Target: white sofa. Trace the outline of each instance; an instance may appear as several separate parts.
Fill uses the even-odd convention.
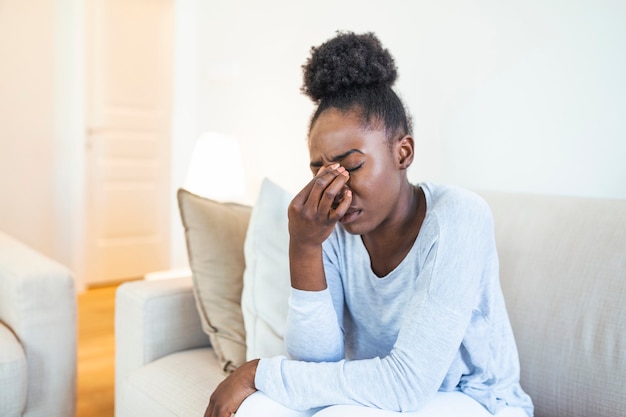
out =
[[[572,198],[486,192],[482,194],[491,206],[494,215],[501,270],[501,279],[520,354],[523,387],[534,399],[536,417],[626,417],[626,247],[626,201]],[[224,376],[201,326],[192,291],[192,280],[188,278],[131,282],[118,287],[116,306],[116,417],[202,416],[212,390]]]
[[[75,415],[76,403],[76,296],[73,279],[68,269],[5,234],[0,232],[0,417],[70,417]]]

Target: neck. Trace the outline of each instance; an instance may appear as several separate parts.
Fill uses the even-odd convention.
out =
[[[422,189],[407,182],[405,189],[397,203],[398,208],[387,221],[374,231],[362,236],[362,240],[370,255],[374,272],[382,277],[395,268],[409,252],[417,237],[425,216],[425,200]]]

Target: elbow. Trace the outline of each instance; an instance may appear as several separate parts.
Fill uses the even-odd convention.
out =
[[[416,412],[426,405],[427,402],[433,397],[435,393],[427,395],[413,395],[407,398],[406,398],[399,402],[397,411],[402,412]]]
[[[323,346],[323,344],[311,343],[304,344],[294,343],[287,343],[287,352],[290,359],[309,362],[336,362],[343,359],[344,355],[343,349],[341,349],[336,346]]]
[[[406,388],[402,387],[396,391],[397,395],[395,398],[395,404],[382,404],[378,408],[392,410],[398,412],[417,412],[427,404],[434,396],[436,392],[421,393],[419,390],[411,389],[410,387]]]
[[[288,328],[285,335],[285,343],[287,352],[290,359],[311,362],[335,362],[344,359],[344,352],[343,339],[338,331],[337,334],[312,334],[298,330]]]
[[[392,355],[381,361],[389,367],[387,371],[391,377],[388,381],[395,395],[392,400],[394,404],[381,404],[381,408],[393,409],[399,412],[416,412],[426,405],[435,395],[441,383],[437,381],[437,378],[430,377],[419,371],[412,366],[407,366],[407,364]]]

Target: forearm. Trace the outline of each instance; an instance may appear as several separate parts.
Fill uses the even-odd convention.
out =
[[[350,206],[352,194],[348,191],[341,194],[343,196],[339,202],[335,202],[335,196],[339,195],[349,178],[348,172],[336,162],[327,167],[320,168],[317,175],[293,199],[288,209],[290,239],[289,248],[290,269],[292,288],[309,291],[320,291],[327,288],[322,257],[322,244],[332,232],[339,219],[343,217]]]
[[[427,298],[417,300],[408,311],[418,311],[419,317],[400,332],[397,342],[389,355],[360,360],[315,363],[274,358],[261,360],[257,372],[257,388],[276,400],[293,409],[305,409],[333,404],[354,404],[394,411],[414,411],[421,407],[437,390],[444,379],[460,343],[466,326],[467,317]],[[441,331],[440,317],[448,317],[449,330]]]
[[[415,411],[436,392],[437,385],[436,381],[414,384],[398,377],[390,368],[390,360],[378,358],[354,361],[325,362],[319,363],[286,360],[279,357],[268,359],[262,359],[259,364],[256,382],[258,389],[275,400],[292,409],[302,410],[337,404],[352,404],[393,411]],[[429,385],[424,391],[421,385]]]
[[[322,255],[322,245],[314,245],[308,246],[296,243],[291,240],[289,247],[291,286],[296,289],[307,291],[321,291],[327,288]]]
[[[318,362],[325,361],[336,361],[344,358],[344,349],[343,336],[326,278],[321,245],[308,247],[291,241],[290,246],[290,262],[292,289],[289,300],[289,311],[285,338],[287,350],[292,359]]]

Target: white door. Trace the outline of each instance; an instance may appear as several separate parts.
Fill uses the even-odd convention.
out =
[[[90,286],[140,277],[149,272],[169,267],[169,164],[173,43],[173,0],[87,0],[86,14],[87,52],[87,180],[86,184],[87,214],[85,281]]]

